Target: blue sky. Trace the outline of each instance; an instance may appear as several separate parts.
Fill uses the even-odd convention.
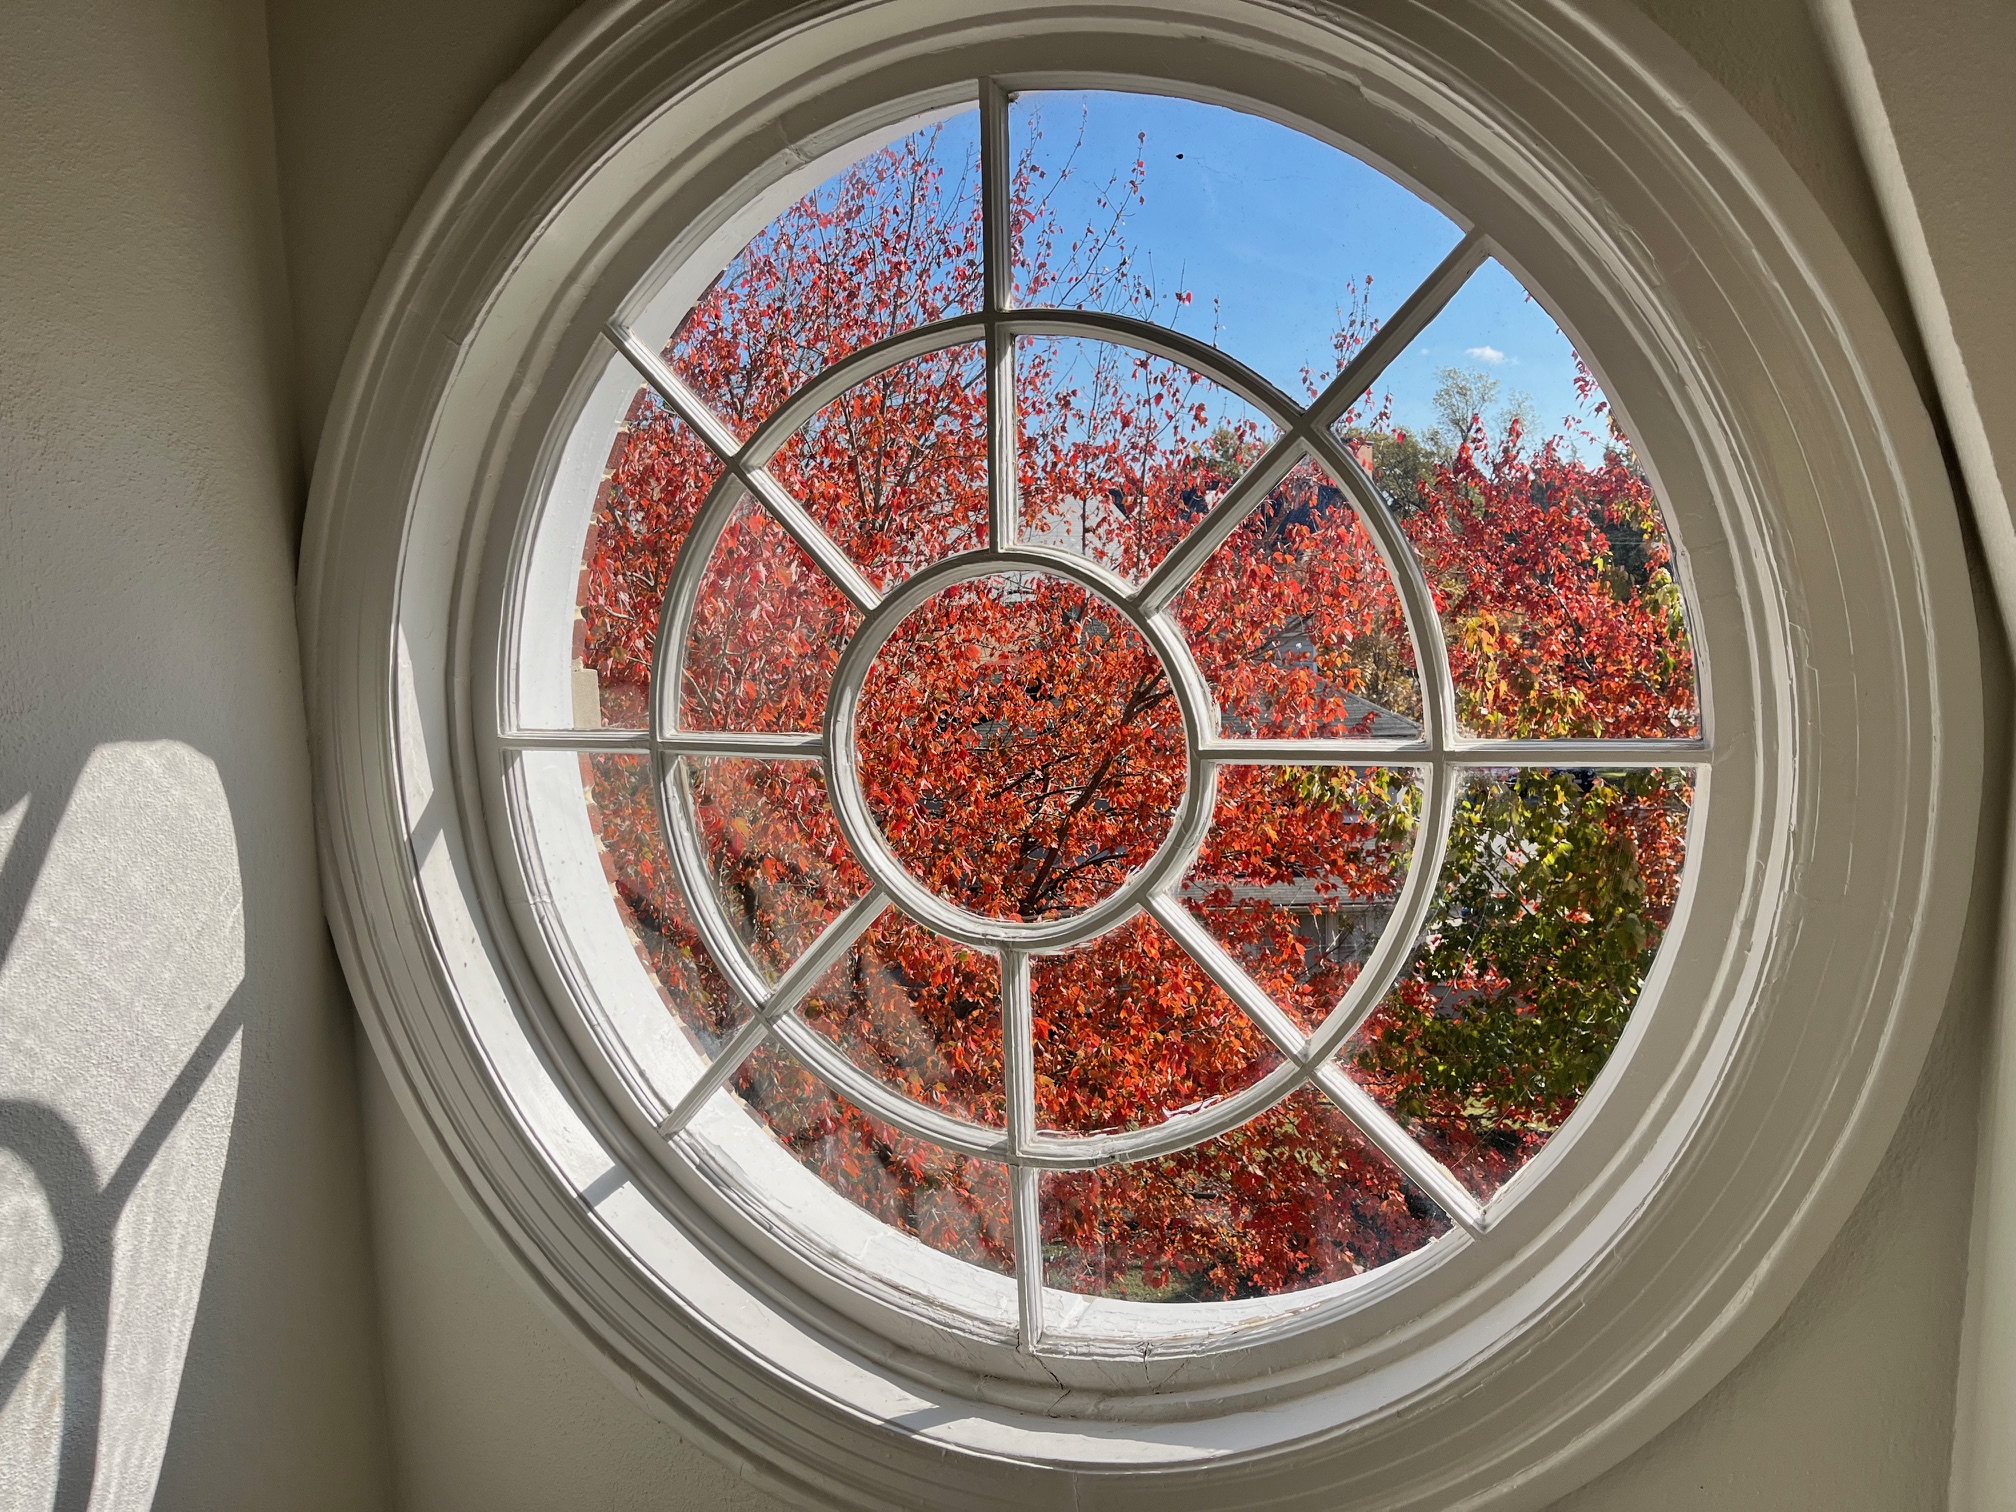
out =
[[[1273,122],[1217,106],[1153,95],[1073,91],[1019,95],[1010,109],[1017,155],[1038,120],[1037,162],[1053,173],[1076,148],[1069,176],[1051,202],[1068,232],[1096,217],[1096,194],[1116,178],[1124,182],[1137,155],[1147,163],[1142,204],[1130,214],[1124,233],[1137,263],[1166,300],[1157,315],[1166,319],[1178,288],[1193,295],[1176,324],[1217,343],[1299,398],[1302,368],[1330,366],[1330,340],[1351,281],[1371,276],[1370,314],[1383,320],[1458,241],[1460,228],[1399,184],[1345,152]],[[1377,384],[1374,395],[1392,394],[1394,423],[1415,430],[1433,423],[1432,397],[1442,368],[1481,370],[1529,400],[1541,434],[1578,410],[1572,348],[1553,321],[1506,270],[1492,262],[1483,268]]]

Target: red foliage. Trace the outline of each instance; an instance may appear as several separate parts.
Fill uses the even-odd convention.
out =
[[[983,915],[1038,920],[1078,911],[1109,893],[1159,845],[1183,787],[1181,738],[1165,669],[1119,615],[1061,577],[1023,573],[943,591],[898,627],[864,687],[857,748],[867,799],[893,851],[926,886]],[[1550,810],[1571,847],[1572,894],[1528,886],[1502,804],[1462,810],[1436,918],[1406,978],[1350,1051],[1352,1070],[1479,1190],[1491,1190],[1566,1116],[1609,1050],[1672,905],[1687,801],[1669,773],[1628,793],[1593,777]],[[1620,440],[1591,465],[1564,444],[1478,426],[1393,501],[1438,597],[1466,729],[1496,736],[1680,735],[1696,730],[1691,665],[1655,500]],[[1235,1296],[1316,1284],[1397,1257],[1444,1231],[1448,1220],[1319,1096],[1304,1091],[1229,1134],[1157,1160],[1045,1179],[1045,1258],[1053,1284],[1139,1297]],[[673,365],[745,437],[813,373],[893,331],[974,306],[978,288],[977,173],[922,135],[873,155],[779,217],[702,298],[667,350]],[[1305,461],[1260,504],[1174,607],[1231,736],[1342,736],[1419,718],[1420,694],[1401,605],[1366,527],[1333,479]],[[1264,427],[1178,365],[1092,342],[1029,341],[1017,352],[1022,532],[1140,581],[1208,511],[1265,443]],[[1295,1020],[1313,1027],[1352,983],[1405,875],[1419,803],[1412,775],[1398,770],[1223,768],[1213,833],[1180,896]],[[1087,945],[1033,962],[1039,1122],[1071,1133],[1137,1127],[1238,1092],[1277,1063],[1272,1046],[1156,923],[1142,916]],[[885,587],[986,537],[985,393],[977,352],[956,346],[907,361],[839,397],[779,449],[772,470],[873,582]],[[679,717],[692,729],[814,730],[855,614],[767,514],[745,502],[715,543],[684,653]],[[889,912],[816,987],[801,1012],[858,1064],[918,1100],[990,1125],[1003,1119],[998,966]],[[817,763],[708,759],[687,770],[718,893],[758,966],[774,978],[867,883],[834,824]],[[641,723],[664,583],[718,468],[679,423],[639,396],[595,517],[582,583],[582,660],[600,680],[605,720]],[[1011,1264],[1003,1173],[885,1129],[778,1052],[762,1051],[733,1085],[791,1151],[864,1208],[939,1247],[1000,1269]],[[710,1045],[740,1014],[702,952],[668,866],[642,769],[583,758],[618,897],[673,1009]],[[1024,299],[1084,277],[1023,163],[1015,184]],[[1583,973],[1564,997],[1531,938]],[[1364,336],[1362,320],[1340,333],[1340,356]]]

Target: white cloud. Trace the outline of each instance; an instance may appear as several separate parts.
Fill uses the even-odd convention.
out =
[[[1507,359],[1507,355],[1502,351],[1489,345],[1466,348],[1466,354],[1475,359],[1493,365],[1503,364]]]

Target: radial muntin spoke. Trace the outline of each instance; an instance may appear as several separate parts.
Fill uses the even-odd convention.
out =
[[[860,614],[870,613],[880,602],[880,594],[842,550],[794,497],[765,469],[747,469],[744,476],[749,488]]]
[[[750,493],[754,495],[860,613],[871,612],[881,597],[841,548],[768,471],[749,462],[748,452],[718,416],[667,364],[640,341],[633,332],[611,320],[604,328],[610,340],[659,396],[688,424]]]
[[[839,961],[888,906],[887,896],[873,887],[868,894],[833,919],[771,990],[752,1002],[753,1016],[725,1043],[699,1079],[658,1126],[659,1134],[669,1136],[680,1131],[709,1099],[760,1045],[766,1042],[781,1019],[790,1013],[826,972]],[[703,901],[694,903],[696,910],[706,905]]]
[[[1453,743],[1445,758],[1452,765],[1488,768],[1583,768],[1606,770],[1696,765],[1709,759],[1712,753],[1708,742],[1691,739],[1666,740],[1626,738],[1608,739],[1582,740],[1537,739],[1531,740],[1460,740]]]
[[[1006,1164],[1008,1139],[1005,1132],[970,1123],[918,1102],[861,1070],[830,1040],[795,1014],[787,1014],[774,1025],[775,1038],[814,1075],[859,1107],[863,1112],[911,1137],[972,1158]]]
[[[996,80],[980,81],[983,275],[987,378],[987,446],[989,497],[989,546],[997,552],[1011,547],[1018,533],[1018,457],[1014,373],[1014,337],[999,317],[1011,306],[1013,293],[1011,177],[1007,92]]]
[[[1034,1039],[1029,958],[1025,951],[1005,948],[1000,954],[1001,1013],[1011,1209],[1011,1226],[1017,1282],[1021,1348],[1032,1351],[1041,1341],[1043,1325],[1043,1259],[1041,1239],[1039,1171],[1026,1163],[1025,1156],[1036,1137]]]
[[[696,393],[666,363],[631,331],[613,318],[604,325],[605,335],[660,398],[687,424],[722,462],[734,466],[742,447],[730,429]]]
[[[508,750],[543,750],[576,751],[586,754],[648,754],[652,748],[650,735],[643,729],[604,728],[596,729],[534,730],[519,729],[505,730],[499,736],[499,745]]]
[[[1313,1072],[1314,1083],[1362,1133],[1435,1201],[1454,1222],[1473,1237],[1483,1237],[1490,1225],[1490,1213],[1446,1167],[1429,1155],[1367,1091],[1335,1065],[1325,1063]]]
[[[1473,1197],[1358,1085],[1329,1061],[1327,1050],[1319,1053],[1316,1042],[1305,1037],[1280,1008],[1175,898],[1158,894],[1147,907],[1194,960],[1239,1006],[1301,1073],[1295,1082],[1313,1081],[1359,1129],[1472,1235],[1483,1233],[1484,1213]]]
[[[668,1139],[681,1132],[758,1047],[770,1038],[774,1024],[758,1015],[745,1022],[721,1048],[696,1081],[657,1125],[657,1132]]]
[[[1199,752],[1202,760],[1219,765],[1354,766],[1415,765],[1433,758],[1432,748],[1424,742],[1411,739],[1365,738],[1316,739],[1230,739],[1221,737],[1200,743]]]
[[[1284,432],[1239,478],[1196,527],[1162,560],[1134,596],[1134,605],[1144,616],[1161,612],[1181,594],[1210,557],[1308,454],[1301,437],[1292,431]]]
[[[823,755],[823,736],[818,732],[784,732],[780,733],[692,731],[682,729],[658,738],[657,747],[667,752],[681,755],[731,757],[778,760],[815,759]]]
[[[1489,244],[1480,231],[1472,229],[1359,350],[1307,409],[1304,421],[1311,430],[1326,430],[1370,389],[1383,371],[1436,317],[1489,255]]]
[[[1455,775],[1438,760],[1429,765],[1416,847],[1409,860],[1408,873],[1379,942],[1357,978],[1314,1035],[1306,1036],[1171,891],[1159,892],[1145,906],[1199,965],[1299,1071],[1295,1084],[1312,1079],[1383,1150],[1392,1139],[1404,1143],[1407,1159],[1395,1161],[1472,1233],[1482,1233],[1482,1208],[1471,1198],[1444,1200],[1461,1185],[1382,1111],[1383,1124],[1376,1130],[1358,1116],[1365,1106],[1378,1106],[1366,1096],[1340,1101],[1331,1082],[1343,1075],[1331,1061],[1339,1047],[1381,1000],[1402,971],[1427,916],[1441,865],[1454,798]]]
[[[1209,933],[1178,899],[1167,893],[1159,893],[1147,899],[1146,909],[1218,987],[1222,989],[1288,1060],[1306,1066],[1308,1040],[1290,1018]]]

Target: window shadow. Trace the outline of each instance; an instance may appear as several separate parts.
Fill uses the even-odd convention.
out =
[[[59,1317],[64,1321],[62,1425],[52,1512],[85,1512],[90,1503],[96,1475],[108,1352],[115,1227],[150,1166],[243,1026],[243,1015],[235,992],[182,1066],[109,1179],[100,1188],[88,1151],[76,1129],[58,1110],[27,1100],[0,1099],[0,1147],[18,1155],[40,1185],[55,1224],[62,1252],[56,1268],[0,1358],[0,1411],[10,1402]]]

